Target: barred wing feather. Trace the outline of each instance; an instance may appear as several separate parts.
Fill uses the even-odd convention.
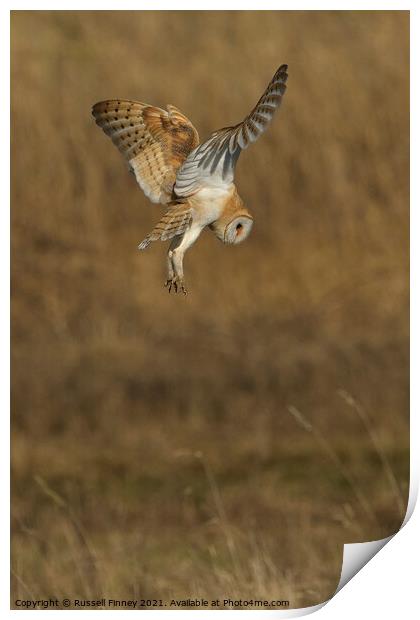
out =
[[[260,100],[248,116],[238,125],[218,130],[205,142],[195,148],[189,155],[176,174],[175,195],[185,197],[193,194],[201,188],[209,186],[229,186],[233,181],[235,165],[241,152],[258,139],[261,134],[265,131],[281,101],[286,89],[287,73],[287,65],[282,65],[276,72]]]
[[[192,220],[192,209],[186,204],[181,203],[179,204],[172,204],[152,231],[139,245],[139,249],[143,250],[153,241],[161,240],[162,242],[184,233],[189,227]]]
[[[177,171],[189,154],[199,143],[198,133],[188,118],[174,106],[168,105],[166,110],[140,102],[125,100],[107,100],[93,105],[92,113],[97,123],[110,138],[127,160],[140,186],[146,195],[154,203],[167,203],[171,200]]]

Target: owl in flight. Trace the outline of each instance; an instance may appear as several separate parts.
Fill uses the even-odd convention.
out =
[[[207,141],[200,143],[198,132],[188,118],[173,105],[167,105],[167,110],[143,103],[119,99],[100,102],[93,106],[92,112],[97,124],[111,139],[125,157],[140,186],[148,198],[154,203],[161,203],[168,208],[160,220],[138,247],[143,250],[153,241],[171,239],[167,257],[168,277],[165,285],[171,290],[186,293],[183,270],[183,258],[186,251],[196,240],[204,228],[208,226],[223,243],[236,244],[246,239],[252,229],[253,217],[245,207],[233,182],[235,166],[241,152],[257,139],[265,130],[281,102],[286,89],[287,65],[282,65],[276,72],[264,93],[249,115],[240,124],[215,131]]]

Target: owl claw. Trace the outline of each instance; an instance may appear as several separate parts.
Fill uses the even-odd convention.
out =
[[[174,277],[169,279],[165,282],[164,286],[168,288],[168,292],[171,293],[172,287],[173,287],[175,293],[181,292],[185,295],[187,295],[187,291],[184,285],[183,279],[178,277]]]

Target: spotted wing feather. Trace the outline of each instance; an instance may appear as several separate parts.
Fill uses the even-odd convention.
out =
[[[261,134],[265,131],[281,101],[286,89],[287,73],[287,65],[282,65],[277,71],[259,101],[247,117],[237,125],[216,131],[210,138],[192,151],[178,171],[176,177],[175,192],[177,196],[190,196],[200,189],[207,186],[226,186],[232,184],[235,166],[241,152],[258,139]]]
[[[96,122],[111,139],[127,160],[140,186],[146,195],[154,203],[168,203],[171,199],[177,171],[189,154],[199,143],[198,133],[187,117],[172,105],[168,105],[166,110],[139,102],[124,100],[107,100],[93,105],[92,113]]]

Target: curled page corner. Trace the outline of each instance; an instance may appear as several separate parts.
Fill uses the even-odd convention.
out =
[[[336,590],[334,596],[373,558],[395,535],[394,533],[390,536],[380,540],[358,543],[344,544],[342,569],[339,582]]]
[[[339,582],[336,590],[334,596],[366,565],[407,523],[412,516],[417,499],[418,491],[418,481],[411,477],[409,496],[405,517],[398,531],[383,539],[360,543],[344,544],[342,569]]]
[[[372,541],[357,543],[344,544],[343,549],[343,558],[341,574],[338,585],[333,595],[327,600],[316,605],[303,608],[298,608],[287,610],[279,610],[273,612],[273,616],[290,617],[302,617],[314,613],[322,608],[369,562],[407,523],[412,516],[417,499],[418,493],[418,480],[412,476],[410,482],[410,490],[406,513],[403,521],[398,531],[391,535],[383,539]]]

